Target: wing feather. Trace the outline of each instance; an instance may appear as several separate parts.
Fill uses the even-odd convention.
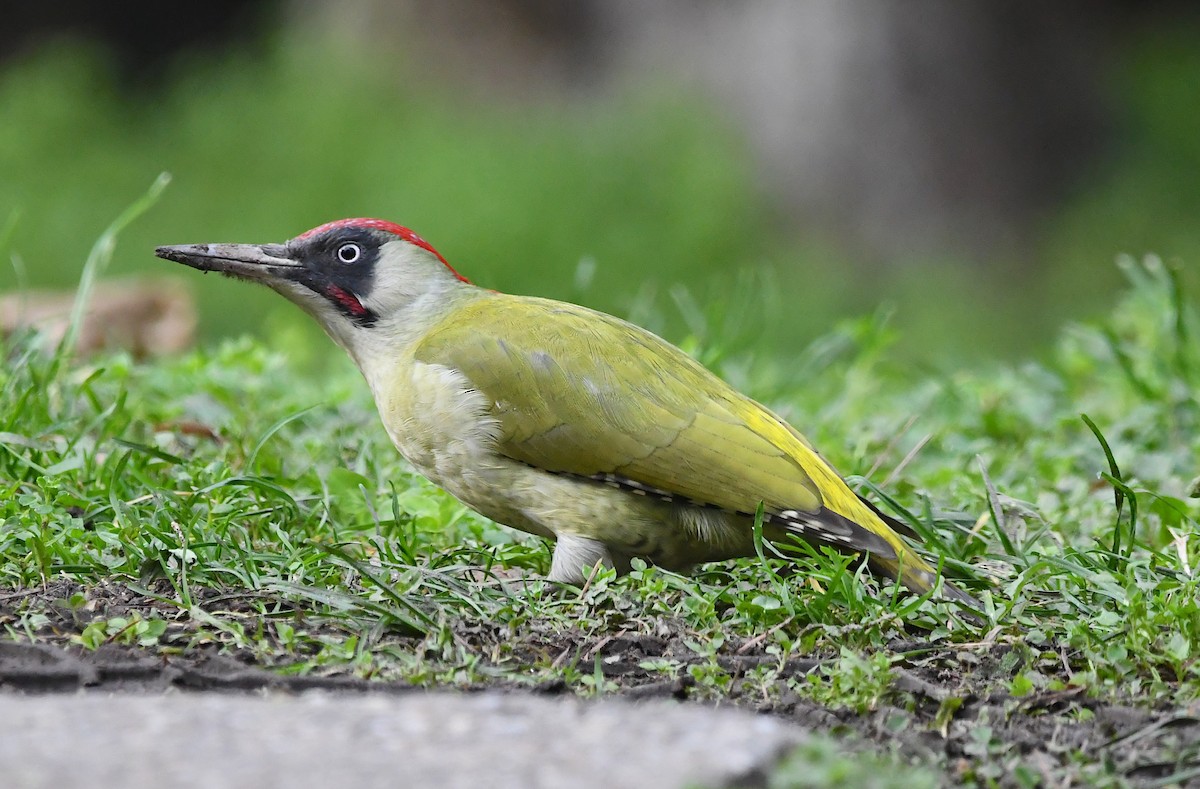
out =
[[[804,436],[760,404],[737,392],[674,346],[647,331],[609,315],[555,301],[490,293],[457,308],[452,322],[434,327],[414,350],[415,360],[454,368],[488,399],[499,429],[496,450],[512,459],[549,471],[580,476],[646,493],[660,493],[739,513],[754,513],[761,502],[772,523],[813,541],[870,553],[875,567],[922,593],[931,589],[937,575],[887,524],[894,522],[852,492]],[[947,583],[946,594],[971,604],[973,598]]]
[[[755,513],[760,501],[776,523],[792,523],[797,533],[822,542],[819,526],[824,523],[831,533],[848,532],[829,544],[894,556],[906,550],[896,535],[854,494],[800,433],[761,405],[736,391],[674,346],[639,327],[587,308],[541,299],[493,294],[459,308],[454,321],[432,329],[413,353],[417,361],[453,367],[488,398],[500,427],[496,449],[510,458],[548,471],[594,478],[611,475],[636,485],[738,513]]]
[[[646,331],[611,316],[563,303],[498,295],[466,306],[453,323],[432,330],[414,353],[418,361],[447,365],[461,371],[493,404],[493,414],[501,424],[499,450],[510,457],[547,470],[587,476],[616,472],[630,480],[733,511],[753,512],[761,499],[770,512],[791,509],[817,513],[825,502],[801,455],[815,456],[793,432],[766,409],[736,392],[678,349]]]

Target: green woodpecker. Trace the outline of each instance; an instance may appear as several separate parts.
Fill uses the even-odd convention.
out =
[[[913,533],[857,496],[799,432],[760,404],[733,389],[679,349],[650,332],[615,317],[568,303],[500,293],[475,286],[454,270],[430,244],[409,229],[379,219],[348,219],[325,224],[282,244],[200,244],[157,248],[158,257],[265,284],[307,311],[354,360],[369,385],[389,438],[413,467],[473,509],[495,521],[555,541],[550,580],[578,584],[598,562],[625,571],[636,556],[673,570],[754,553],[753,522],[761,502],[765,536],[778,543],[791,536],[846,552],[866,552],[872,567],[922,594],[935,587],[936,573],[895,532]],[[948,597],[977,606],[970,596],[946,582],[941,588]]]

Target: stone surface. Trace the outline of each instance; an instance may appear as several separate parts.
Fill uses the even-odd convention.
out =
[[[321,692],[247,695],[171,693],[160,695],[82,693],[44,695],[0,695],[0,782],[6,787],[255,787],[574,787],[661,787],[755,785],[789,747],[803,740],[802,730],[777,720],[740,711],[658,701],[637,703],[485,693],[466,695],[418,692],[387,696]]]

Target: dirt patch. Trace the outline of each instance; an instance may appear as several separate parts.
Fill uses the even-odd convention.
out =
[[[599,636],[578,632],[550,633],[533,629],[515,641],[508,631],[478,623],[463,627],[459,635],[481,656],[494,655],[499,644],[505,647],[504,665],[561,665],[565,661],[600,669],[608,691],[630,698],[671,698],[711,703],[715,698],[814,729],[846,736],[848,746],[893,750],[916,762],[939,766],[950,781],[991,779],[1005,785],[1088,783],[1115,773],[1137,783],[1200,781],[1200,708],[1155,708],[1098,701],[1076,687],[1015,697],[1003,690],[1028,659],[1010,647],[934,650],[894,667],[891,687],[873,707],[864,711],[829,709],[795,692],[806,676],[823,663],[819,656],[783,662],[748,643],[731,643],[717,661],[730,678],[719,692],[698,683],[686,668],[701,661],[666,622],[652,634],[621,632]],[[26,693],[97,691],[166,692],[338,691],[349,693],[404,693],[414,690],[412,683],[351,677],[347,668],[297,675],[278,670],[282,667],[215,643],[196,643],[193,624],[174,623],[179,611],[119,584],[88,586],[85,606],[70,601],[83,587],[58,581],[40,590],[0,593],[0,624],[11,628],[17,611],[35,603],[43,614],[32,641],[19,637],[0,638],[0,691]],[[161,617],[172,622],[153,647],[106,642],[91,650],[77,643],[83,630],[96,618]],[[498,689],[521,693],[566,694],[571,690],[563,680],[506,680],[463,686],[463,690]],[[212,595],[196,602],[227,614],[249,609],[250,595]],[[666,660],[682,668],[669,678],[651,667]],[[923,644],[894,641],[894,652],[914,652]]]

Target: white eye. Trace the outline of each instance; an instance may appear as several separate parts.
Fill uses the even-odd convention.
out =
[[[354,263],[359,260],[362,254],[361,247],[356,243],[346,243],[339,247],[336,253],[337,258],[341,263],[348,264]]]

